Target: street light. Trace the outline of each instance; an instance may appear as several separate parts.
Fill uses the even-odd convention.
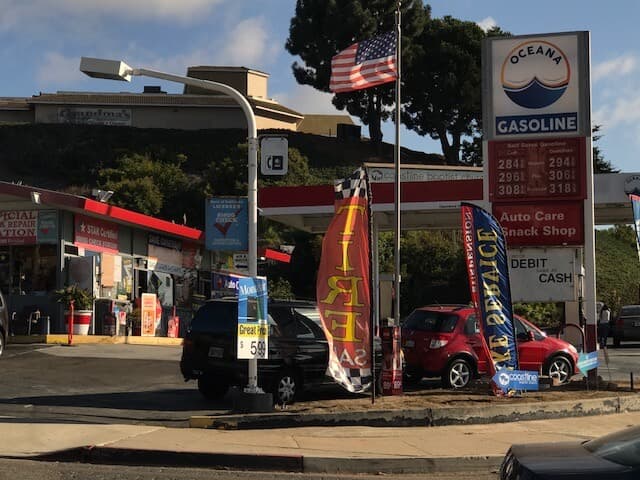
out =
[[[245,97],[235,89],[227,85],[216,82],[171,74],[142,68],[133,68],[121,61],[85,57],[81,57],[80,70],[89,77],[125,81],[130,81],[132,76],[145,76],[178,83],[226,94],[238,102],[246,117],[248,128],[248,274],[252,277],[257,276],[257,151],[258,145],[256,120],[251,106]],[[262,393],[257,384],[257,359],[251,359],[249,363],[247,392],[252,393]]]

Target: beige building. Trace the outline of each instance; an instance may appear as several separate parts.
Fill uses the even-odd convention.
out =
[[[0,98],[0,123],[28,123],[117,125],[141,128],[172,128],[190,130],[232,128],[246,128],[246,117],[238,104],[231,98],[219,93],[186,86],[182,94],[169,94],[154,86],[145,86],[143,93],[71,92],[43,93],[25,98]],[[314,115],[306,116],[282,105],[268,97],[268,73],[242,67],[208,66],[188,67],[187,76],[222,83],[233,87],[246,97],[253,109],[258,129],[278,129],[333,136],[338,134],[338,124],[354,125],[349,115]]]

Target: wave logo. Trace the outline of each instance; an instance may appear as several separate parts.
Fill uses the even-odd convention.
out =
[[[519,44],[509,52],[503,63],[501,73],[501,82],[505,93],[514,103],[525,108],[536,109],[547,107],[555,102],[563,95],[567,88],[570,80],[571,72],[570,66],[565,54],[559,47],[547,41],[539,40],[531,40]]]

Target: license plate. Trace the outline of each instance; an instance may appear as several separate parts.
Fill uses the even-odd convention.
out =
[[[208,356],[211,357],[218,358],[222,358],[223,356],[224,349],[221,347],[210,347],[209,349]]]
[[[412,348],[416,345],[415,344],[414,340],[406,340],[405,345],[406,348]]]
[[[634,321],[633,324],[634,327],[640,327],[640,321]]]

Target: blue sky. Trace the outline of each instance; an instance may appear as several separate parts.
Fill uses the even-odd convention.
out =
[[[250,67],[270,73],[269,96],[302,113],[334,113],[330,95],[296,83],[290,67],[295,59],[283,48],[295,7],[294,0],[0,0],[0,60],[3,74],[0,78],[0,97],[25,96],[61,90],[92,91],[141,91],[144,85],[159,85],[157,80],[137,78],[130,84],[88,78],[78,71],[80,56],[91,56],[126,60],[131,66],[149,68],[184,75],[189,65],[229,65]],[[449,15],[485,26],[496,24],[514,34],[524,34],[584,30],[591,31],[592,89],[592,120],[603,127],[599,144],[605,156],[615,167],[627,172],[640,171],[636,153],[640,148],[640,48],[637,32],[640,4],[634,0],[607,2],[588,0],[539,0],[535,3],[497,0],[435,0],[430,3],[435,17]],[[401,140],[402,146],[426,152],[440,152],[438,143],[403,130]],[[393,125],[385,125],[385,141],[393,142]],[[168,92],[181,92],[181,85],[162,84]]]

